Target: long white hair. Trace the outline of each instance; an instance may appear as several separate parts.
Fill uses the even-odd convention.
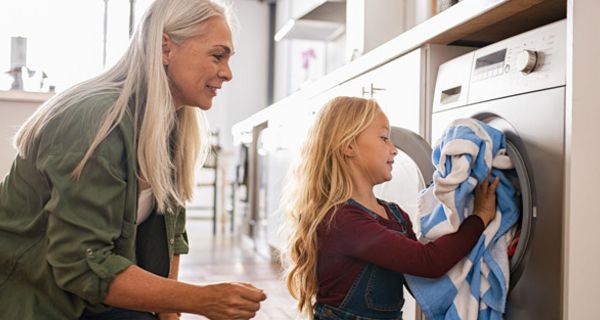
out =
[[[182,205],[191,198],[194,184],[194,168],[197,160],[204,161],[208,150],[208,125],[204,112],[188,107],[176,110],[162,59],[162,34],[167,33],[174,43],[180,44],[189,38],[198,35],[197,25],[214,16],[220,15],[228,20],[228,8],[211,0],[156,0],[147,10],[133,36],[126,52],[115,65],[98,76],[74,86],[48,100],[25,123],[16,134],[14,143],[20,157],[27,157],[44,128],[53,118],[84,100],[94,96],[110,93],[118,94],[117,100],[109,109],[99,128],[97,133],[78,166],[73,171],[74,178],[79,178],[85,165],[98,146],[119,123],[133,101],[134,141],[138,141],[136,147],[140,175],[151,185],[158,207],[161,211],[173,204]]]

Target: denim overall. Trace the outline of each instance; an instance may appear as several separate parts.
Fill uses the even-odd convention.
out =
[[[316,304],[314,307],[314,320],[395,320],[402,319],[402,308],[404,303],[403,292],[404,277],[402,273],[393,271],[368,263],[355,280],[349,291],[342,302],[338,307],[322,304]],[[401,213],[396,206],[383,202],[387,207],[392,215],[399,223],[403,227],[401,232],[404,236],[408,236],[407,231],[407,224]],[[357,206],[375,218],[379,218],[376,214],[350,198],[347,203]]]

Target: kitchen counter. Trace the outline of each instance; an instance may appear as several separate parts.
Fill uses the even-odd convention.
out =
[[[12,90],[8,91],[0,90],[0,107],[6,102],[18,102],[20,103],[24,102],[37,103],[41,103],[45,101],[56,93],[44,92],[32,92],[17,90]]]

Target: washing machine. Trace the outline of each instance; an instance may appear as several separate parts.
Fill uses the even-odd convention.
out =
[[[520,230],[520,238],[515,252],[510,261],[510,288],[505,315],[505,319],[563,319],[563,218],[565,142],[566,22],[561,20],[476,50],[453,59],[441,65],[438,72],[433,102],[431,136],[434,143],[453,120],[461,118],[473,118],[483,121],[505,133],[508,153],[514,164],[513,183],[518,191],[518,204],[522,215],[516,227]],[[392,128],[392,140],[400,150],[398,166],[394,168],[394,178],[387,185],[414,184],[426,185],[434,169],[431,163],[431,148],[429,143],[410,131],[400,128]],[[385,187],[385,196],[394,200],[394,194],[401,190],[393,187]],[[405,201],[408,207],[416,204]]]

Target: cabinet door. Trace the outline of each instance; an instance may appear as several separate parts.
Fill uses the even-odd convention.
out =
[[[361,89],[361,93],[367,98],[372,98],[376,100],[386,114],[390,122],[390,125],[405,128],[413,131],[416,133],[422,133],[421,122],[423,87],[422,82],[421,67],[422,61],[421,50],[419,49],[390,62],[383,66],[370,72],[363,87]]]
[[[290,140],[294,139],[284,118],[276,115],[269,120],[267,130],[269,139],[267,149],[268,153],[267,157],[268,161],[266,170],[268,170],[266,179],[267,191],[265,196],[266,200],[266,241],[274,254],[271,258],[277,258],[276,253],[281,252],[284,248],[286,240],[279,231],[285,220],[285,216],[281,210],[281,201],[282,191],[288,182],[288,174],[291,168],[293,161],[297,156],[298,149],[289,147],[291,146]]]
[[[400,57],[339,86],[338,92],[343,95],[375,99],[389,119],[391,126],[406,128],[420,134],[423,129],[421,124],[422,120],[423,100],[422,50],[418,49]]]

